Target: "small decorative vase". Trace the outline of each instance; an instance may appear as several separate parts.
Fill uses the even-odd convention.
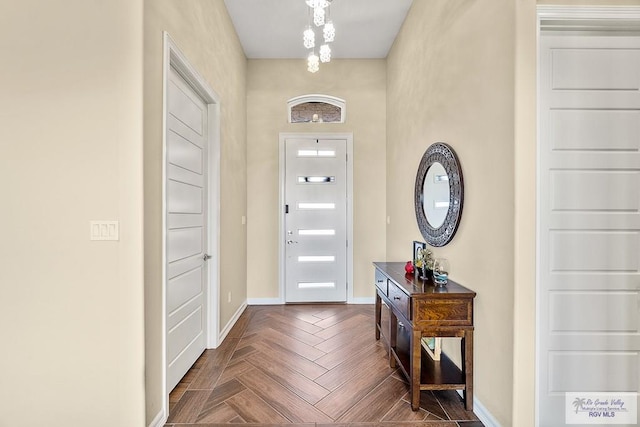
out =
[[[434,262],[433,272],[433,276],[434,284],[438,286],[445,286],[448,281],[448,276],[450,269],[448,260],[444,258],[436,258]]]
[[[407,274],[413,274],[414,272],[414,267],[411,261],[408,261],[405,265],[405,270]]]

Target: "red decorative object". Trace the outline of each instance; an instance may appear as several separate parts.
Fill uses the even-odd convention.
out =
[[[405,271],[408,273],[414,273],[414,267],[411,261],[408,261],[405,266]]]

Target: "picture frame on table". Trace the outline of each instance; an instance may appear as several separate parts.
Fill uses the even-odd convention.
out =
[[[418,258],[419,250],[425,250],[426,248],[426,243],[418,241],[413,241],[413,254],[412,258],[414,267],[416,266],[416,262]]]

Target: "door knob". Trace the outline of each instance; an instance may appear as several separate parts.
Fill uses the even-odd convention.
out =
[[[205,253],[203,257],[203,260],[206,261],[212,258],[212,256]]]

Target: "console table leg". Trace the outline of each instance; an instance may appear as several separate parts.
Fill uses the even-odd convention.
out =
[[[465,388],[464,392],[465,404],[466,411],[473,411],[473,330],[467,330],[462,341],[463,349],[463,361],[465,369]]]
[[[411,379],[411,404],[412,410],[416,411],[419,410],[420,400],[421,366],[421,342],[422,334],[420,330],[413,330],[411,337],[410,373]]]
[[[389,341],[389,350],[390,368],[396,368],[396,361],[392,349],[395,349],[397,342],[397,333],[398,323],[396,315],[393,312],[393,310],[390,310],[389,315],[390,322]]]
[[[381,298],[378,293],[379,292],[376,292],[375,301],[375,339],[378,340],[380,339],[381,316]]]

